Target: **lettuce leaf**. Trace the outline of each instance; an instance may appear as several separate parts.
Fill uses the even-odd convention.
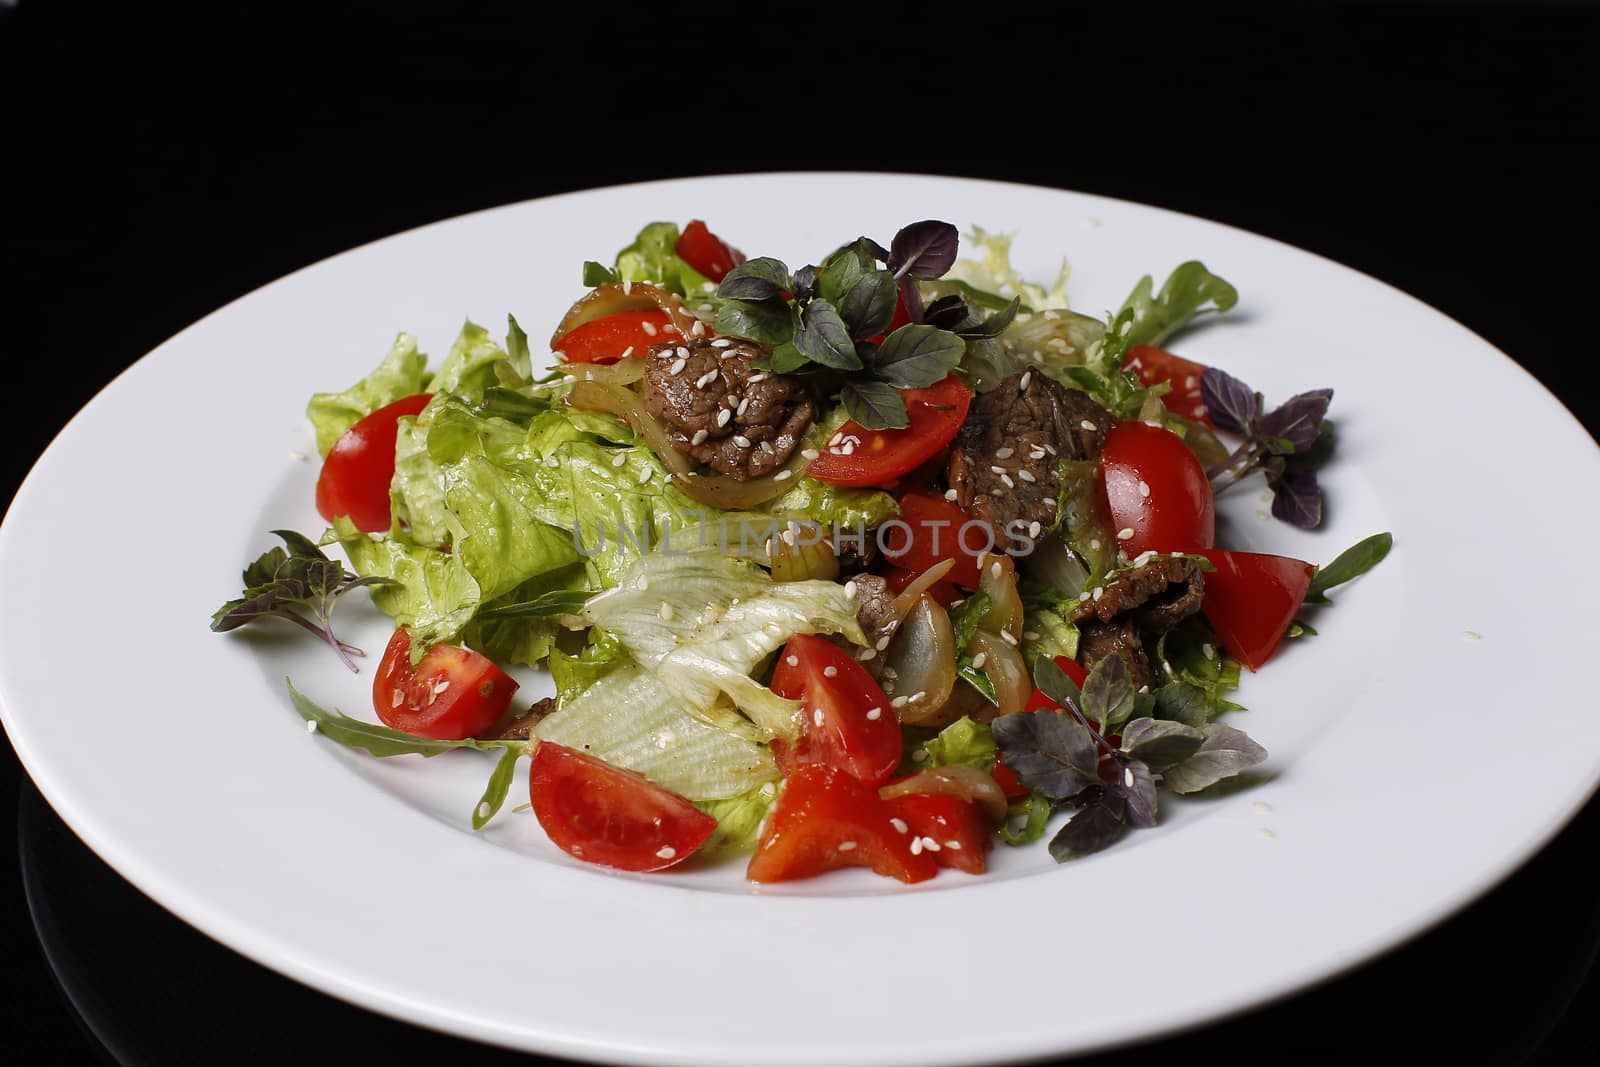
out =
[[[319,454],[325,457],[336,441],[358,421],[379,408],[410,395],[425,391],[428,381],[426,371],[427,357],[418,351],[417,338],[401,332],[381,363],[366,377],[342,393],[321,393],[312,395],[305,413],[314,426]]]
[[[1068,307],[1066,287],[1071,271],[1070,263],[1063,257],[1056,279],[1049,288],[1025,281],[1011,263],[1010,256],[1014,235],[988,232],[974,225],[965,237],[964,244],[978,252],[977,259],[958,259],[945,276],[945,280],[957,282],[1000,298],[998,306],[1003,307],[1012,296],[1020,298],[1026,310],[1063,309]]]
[[[715,285],[676,254],[676,244],[682,233],[675,223],[657,222],[644,226],[631,245],[618,252],[615,262],[615,270],[620,280],[632,282],[653,282],[683,297],[693,296],[710,298]]]
[[[696,855],[712,860],[732,853],[755,851],[762,822],[778,796],[778,785],[770,782],[739,796],[725,799],[698,802],[697,807],[718,820],[718,826],[700,847]]]
[[[401,537],[380,537],[360,532],[346,516],[336,518],[329,536],[340,544],[358,575],[388,577],[396,582],[372,588],[373,603],[410,631],[414,656],[419,657],[432,643],[453,643],[471,621],[482,600],[481,588],[461,557],[414,544]]]

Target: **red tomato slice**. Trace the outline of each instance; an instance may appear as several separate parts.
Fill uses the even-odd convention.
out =
[[[692,220],[683,231],[675,247],[676,252],[688,265],[713,282],[719,282],[736,266],[744,262],[746,257],[713,234],[702,220]]]
[[[955,504],[934,493],[917,491],[904,494],[900,500],[902,526],[889,525],[880,535],[884,556],[896,567],[919,574],[944,560],[953,559],[955,563],[943,580],[968,589],[976,588],[979,583],[981,558],[987,553],[996,550],[998,543],[989,524],[975,518]]]
[[[909,423],[906,428],[875,431],[865,429],[853,421],[847,421],[808,469],[810,475],[833,484],[849,486],[885,485],[908,473],[943,450],[953,438],[966,417],[973,394],[954,374],[925,389],[900,390],[906,402]]]
[[[431,394],[415,394],[382,407],[358,421],[336,441],[323,464],[316,488],[316,503],[319,513],[330,522],[339,515],[348,516],[357,528],[365,532],[389,531],[392,522],[390,484],[394,476],[398,418],[417,415],[431,399]]]
[[[879,874],[909,883],[922,881],[938,873],[934,854],[922,849],[912,853],[909,825],[903,834],[892,820],[897,818],[874,788],[824,764],[805,764],[795,769],[770,813],[746,872],[748,880],[764,883],[807,878],[846,866],[867,866]]]
[[[678,864],[695,852],[718,826],[715,818],[697,809],[690,801],[635,774],[577,751],[547,741],[539,743],[534,752],[529,779],[530,798],[535,815],[552,841],[566,853],[585,861],[629,871],[655,871]]]
[[[1136,345],[1129,349],[1124,359],[1124,369],[1134,372],[1147,388],[1168,381],[1173,389],[1161,398],[1169,411],[1214,428],[1200,393],[1200,379],[1207,367],[1150,345]]]
[[[948,610],[954,606],[957,601],[963,598],[962,592],[949,580],[939,579],[925,590],[935,601]],[[891,591],[898,593],[902,591],[920,576],[922,572],[894,566],[886,568],[883,575]],[[953,531],[943,531],[946,537],[953,536]]]
[[[426,738],[456,740],[477,736],[492,727],[503,715],[519,685],[488,658],[471,650],[449,645],[433,645],[414,669],[410,662],[410,638],[405,628],[398,628],[391,638],[375,675],[373,686],[374,708],[381,722],[392,728]]]
[[[563,335],[553,345],[554,351],[567,362],[611,364],[627,355],[643,359],[652,345],[673,340],[681,340],[681,333],[672,325],[669,314],[658,309],[619,312],[586,322]]]
[[[1201,552],[1217,569],[1205,575],[1202,610],[1225,648],[1251,671],[1257,670],[1272,656],[1302,605],[1315,568],[1308,562],[1276,555],[1209,549]]]
[[[1014,771],[1002,762],[997,753],[991,774],[1008,800],[1016,800],[1028,796],[1031,792],[1027,787],[1022,786]],[[1035,696],[1042,696],[1035,690]]]
[[[974,804],[954,795],[936,794],[907,794],[886,799],[890,812],[908,825],[911,836],[920,842],[919,852],[933,857],[938,866],[956,868],[975,875],[986,872],[985,852],[991,845],[991,835],[981,814]]]
[[[1203,467],[1183,440],[1171,431],[1136,421],[1119,423],[1107,436],[1100,458],[1111,519],[1119,548],[1132,557],[1146,550],[1173,551],[1212,547],[1214,543],[1215,516],[1213,494]]]
[[[903,746],[898,720],[888,698],[864,667],[839,647],[819,636],[802,634],[791,637],[779,657],[770,688],[782,697],[803,701],[804,735],[793,751],[775,743],[775,753],[787,765],[817,761],[839,770],[874,788],[886,782],[902,758]]]

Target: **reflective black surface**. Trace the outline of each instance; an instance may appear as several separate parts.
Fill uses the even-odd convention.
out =
[[[476,208],[617,181],[745,169],[892,169],[1003,178],[1119,196],[1226,221],[1346,262],[1441,308],[1514,357],[1561,397],[1594,434],[1594,183],[1584,157],[1596,147],[1591,49],[1600,29],[1591,12],[1426,5],[1400,10],[1319,5],[1279,23],[1215,16],[1231,44],[1154,54],[1130,40],[1076,54],[1015,42],[1015,97],[960,79],[928,86],[892,122],[863,125],[837,96],[770,91],[758,100],[717,96],[708,80],[687,92],[664,59],[659,82],[633,88],[662,108],[685,102],[675,125],[641,137],[639,118],[570,119],[620,93],[618,76],[556,61],[535,35],[504,40],[495,23],[444,23],[440,13],[388,25],[397,42],[278,51],[262,101],[196,111],[229,59],[258,70],[220,45],[193,62],[85,51],[70,13],[26,2],[0,19],[0,88],[15,110],[8,117],[1,328],[9,367],[39,366],[44,385],[11,392],[0,500],[8,495],[59,426],[114,374],[191,321],[284,273],[361,242]],[[0,759],[0,826],[16,827],[16,866],[0,872],[8,1059],[29,1063],[525,1063],[526,1058],[408,1027],[313,993],[210,942],[130,888],[80,844],[39,798],[8,748]],[[1531,864],[1466,912],[1372,965],[1279,1004],[1189,1034],[1081,1062],[1169,1064],[1175,1055],[1224,1058],[1565,1064],[1600,1060],[1600,885],[1589,861],[1600,852],[1600,805],[1593,803]],[[1561,463],[1518,451],[1515,427],[1457,427],[1450,422],[1448,373],[1434,395],[1414,397],[1419,432],[1503,434],[1506,469],[1486,473],[1482,520],[1527,522],[1530,560],[1562,546],[1582,557],[1592,531],[1538,531],[1538,516],[1495,516],[1491,483],[1525,463]],[[1484,788],[1510,792],[1540,764],[1539,708],[1508,724],[1504,765],[1485,769]],[[925,153],[922,158],[749,159],[709,156],[759,145],[852,152],[887,144]],[[137,622],[129,606],[86,606],[84,632],[61,637],[91,647]],[[65,59],[105,77],[87,99],[43,93]],[[1426,754],[1377,752],[1360,789],[1426,761]],[[783,55],[783,86],[800,84],[808,56]],[[1396,809],[1393,828],[1429,848],[1428,832]],[[673,27],[658,19],[623,35],[635,45]],[[967,145],[999,148],[1002,160],[951,158]],[[1004,1027],[1004,1000],[970,1024]],[[751,111],[784,117],[778,128],[748,126]],[[1052,111],[1053,92],[1070,100],[1071,120]],[[187,491],[152,474],[152,492]],[[1373,871],[1367,894],[1384,894],[1383,871]],[[1208,961],[1182,961],[1203,981]]]

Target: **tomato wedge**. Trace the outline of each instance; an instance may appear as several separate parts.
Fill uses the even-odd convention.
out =
[[[1199,421],[1214,429],[1200,391],[1200,379],[1206,369],[1204,365],[1191,361],[1150,345],[1136,345],[1129,349],[1124,359],[1124,369],[1132,371],[1147,388],[1168,381],[1173,389],[1160,398],[1169,411],[1195,421]]]
[[[954,437],[966,417],[973,393],[954,373],[934,385],[923,389],[900,390],[907,406],[908,426],[900,429],[869,431],[852,420],[843,424],[819,457],[808,466],[809,475],[836,485],[853,486],[885,485],[908,473],[943,450]]]
[[[715,818],[697,809],[690,801],[638,775],[561,745],[541,741],[534,752],[529,778],[530,798],[535,815],[551,840],[566,853],[585,861],[629,871],[655,871],[678,864],[695,852],[718,826]]]
[[[863,666],[840,648],[821,636],[798,634],[790,639],[780,654],[770,687],[778,695],[803,702],[804,732],[799,744],[790,749],[775,742],[775,749],[786,766],[819,761],[875,788],[887,781],[902,758],[903,746],[898,720],[886,695]]]
[[[902,526],[888,525],[880,537],[884,555],[895,567],[919,573],[945,560],[954,559],[954,565],[943,580],[968,589],[976,588],[980,579],[980,563],[984,555],[995,550],[998,543],[991,527],[941,496],[930,492],[907,492],[900,500]]]
[[[1310,563],[1288,557],[1267,554],[1211,549],[1200,551],[1217,569],[1205,574],[1202,610],[1225,648],[1251,671],[1258,670],[1274,653],[1304,601],[1315,567]]]
[[[364,533],[389,531],[392,521],[389,483],[393,480],[399,417],[417,415],[431,399],[431,394],[416,394],[390,403],[359,420],[336,441],[323,463],[316,489],[316,507],[328,522],[341,515],[347,516]]]
[[[1215,518],[1213,493],[1204,469],[1184,440],[1169,430],[1137,421],[1119,423],[1107,436],[1100,458],[1110,515],[1120,548],[1132,557],[1146,550],[1171,551],[1210,548],[1214,543]]]
[[[553,345],[554,351],[567,362],[611,364],[627,356],[644,359],[652,345],[673,340],[681,340],[681,334],[672,324],[667,312],[657,309],[648,309],[613,313],[580,325],[560,337]]]
[[[719,282],[736,266],[746,261],[744,254],[730,246],[711,232],[702,220],[693,220],[685,228],[675,245],[675,251],[688,265],[713,282]]]
[[[944,794],[906,794],[887,799],[886,803],[892,815],[908,825],[911,836],[920,843],[919,853],[932,856],[938,866],[959,869],[974,875],[986,873],[985,851],[990,847],[992,834],[976,805],[957,796]]]
[[[519,685],[487,657],[467,649],[449,645],[433,645],[414,668],[410,661],[410,636],[402,626],[392,635],[372,682],[374,708],[380,720],[389,727],[426,738],[456,740],[477,736],[492,727],[503,715]]]
[[[905,819],[899,822],[877,790],[830,766],[814,763],[795,768],[767,819],[745,876],[753,882],[766,883],[808,878],[842,867],[865,866],[882,875],[912,884],[933,877],[938,869],[934,854],[920,848],[914,854],[911,849],[913,839]]]

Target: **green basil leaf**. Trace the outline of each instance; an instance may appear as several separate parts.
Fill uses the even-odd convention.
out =
[[[718,333],[753,340],[763,344],[776,345],[790,340],[795,328],[792,312],[788,304],[780,298],[775,297],[768,300],[757,301],[731,300],[722,303],[716,311],[715,328]]]
[[[620,278],[614,271],[595,261],[585,261],[583,265],[582,285],[592,288],[617,282]]]
[[[847,325],[852,338],[859,340],[883,333],[893,319],[897,300],[897,286],[892,274],[887,271],[873,271],[859,276],[843,294],[838,304],[839,314]]]
[[[719,298],[761,302],[780,297],[781,292],[793,292],[796,288],[794,279],[785,263],[770,257],[757,257],[736,266],[721,280],[715,293]]]
[[[1047,697],[1061,707],[1076,706],[1082,694],[1078,686],[1051,657],[1041,657],[1035,662],[1033,675],[1036,687]]]
[[[944,379],[959,364],[967,343],[957,335],[928,325],[918,323],[903,326],[887,336],[874,357],[874,371],[880,378],[899,388],[924,388]]]
[[[868,430],[899,429],[910,425],[904,400],[898,391],[885,383],[867,380],[848,382],[841,391],[840,398],[850,418]]]
[[[799,321],[792,338],[793,344],[813,362],[836,370],[849,371],[861,369],[862,365],[849,330],[837,309],[826,300],[813,299],[799,311]]]

